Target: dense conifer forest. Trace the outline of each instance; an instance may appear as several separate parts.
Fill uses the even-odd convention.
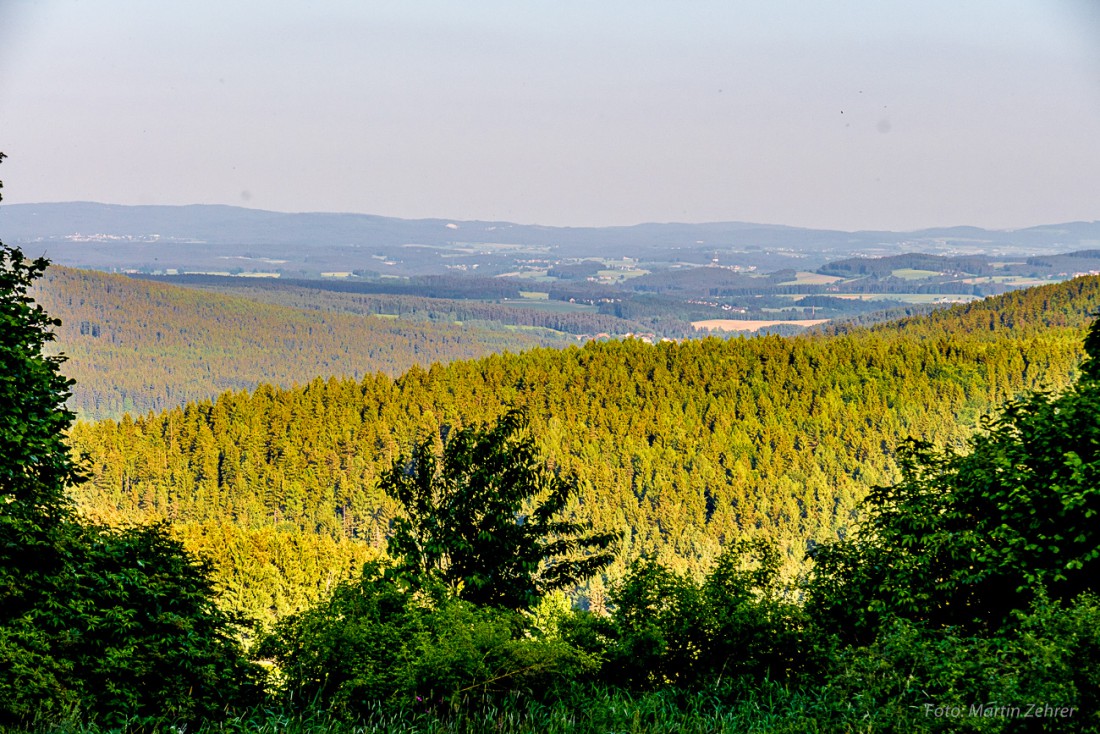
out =
[[[517,304],[518,299],[496,303],[470,299],[463,300],[396,294],[363,294],[332,289],[331,284],[323,283],[327,288],[311,288],[301,281],[300,285],[264,283],[260,288],[213,278],[198,282],[215,284],[196,286],[260,301],[316,310],[365,314],[381,314],[397,316],[407,320],[450,323],[455,322],[469,323],[494,322],[508,325],[543,328],[575,335],[593,336],[600,334],[615,336],[659,332],[664,335],[684,337],[693,335],[694,331],[690,323],[682,320],[676,323],[666,316],[659,324],[633,321],[598,312],[597,306],[581,304],[574,310],[562,310],[563,304],[552,302]],[[546,309],[536,307],[544,304],[553,308]]]
[[[90,480],[77,493],[78,506],[89,516],[110,523],[168,519],[193,548],[213,553],[237,609],[269,621],[323,593],[354,562],[380,554],[398,509],[379,487],[379,477],[402,451],[445,428],[490,422],[513,406],[528,412],[540,451],[560,470],[577,473],[581,486],[571,512],[605,530],[625,533],[618,562],[581,592],[580,602],[598,604],[632,559],[648,553],[680,570],[701,574],[731,541],[761,535],[778,541],[790,573],[803,569],[806,546],[843,535],[856,519],[856,505],[871,487],[897,478],[896,448],[907,438],[956,447],[970,435],[982,414],[1028,390],[1062,390],[1074,376],[1087,317],[1100,303],[1100,279],[1093,277],[1012,294],[897,323],[837,330],[836,335],[695,341],[649,345],[636,340],[602,342],[561,350],[543,349],[411,370],[396,378],[374,373],[360,380],[320,378],[298,388],[260,387],[148,416],[79,424],[71,432],[73,449],[86,457]]]

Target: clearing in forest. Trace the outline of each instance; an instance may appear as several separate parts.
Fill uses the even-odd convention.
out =
[[[711,319],[690,322],[696,330],[743,331],[753,331],[763,328],[783,324],[790,324],[808,327],[818,325],[826,322],[830,319],[784,320],[749,320],[727,319]]]

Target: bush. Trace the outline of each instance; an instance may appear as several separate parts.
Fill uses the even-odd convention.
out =
[[[60,572],[47,578],[40,600],[19,619],[0,626],[0,651],[6,673],[0,701],[9,721],[55,721],[60,716],[71,715],[113,726],[136,721],[196,721],[234,707],[249,706],[259,701],[258,671],[245,660],[235,636],[239,627],[215,606],[209,565],[190,556],[162,525],[116,530],[70,524],[58,549],[66,561]]]
[[[64,407],[71,383],[59,371],[64,358],[43,355],[56,323],[27,293],[47,266],[46,259],[28,260],[19,249],[0,246],[0,724],[52,724],[64,717],[94,718],[109,725],[152,719],[190,720],[212,715],[230,705],[254,703],[258,689],[252,682],[253,673],[234,638],[236,626],[216,608],[209,565],[192,557],[160,526],[117,531],[80,525],[65,492],[82,478],[65,442],[74,415]]]
[[[170,537],[166,524],[118,530],[95,527],[81,528],[62,585],[68,592],[66,608],[49,621],[59,624],[56,654],[74,664],[74,684],[80,688],[83,709],[105,724],[135,718],[192,721],[213,716],[228,708],[252,705],[259,701],[259,671],[245,660],[238,640],[240,625],[217,607],[210,563],[189,555],[180,542]]]
[[[784,599],[778,584],[779,557],[774,547],[764,542],[740,542],[726,551],[701,585],[648,559],[634,564],[625,579],[614,589],[611,598],[614,609],[612,625],[613,643],[608,647],[607,679],[639,687],[670,685],[689,687],[726,678],[782,678],[806,666],[810,658],[804,636],[805,623],[798,606]]]
[[[1031,611],[1017,613],[1018,630],[995,636],[971,636],[957,628],[934,628],[897,618],[888,623],[877,641],[865,647],[851,648],[840,654],[835,668],[824,689],[837,700],[846,701],[868,719],[911,731],[1028,731],[1059,730],[1094,731],[1100,728],[1100,608],[1095,597],[1086,594],[1069,605],[1049,602],[1041,592]],[[1069,718],[1035,716],[1034,706],[1041,710],[1048,706],[1054,709],[1076,709]]]
[[[1059,396],[1034,394],[1006,405],[998,417],[984,421],[984,430],[971,440],[968,454],[937,450],[925,443],[911,441],[901,452],[902,478],[896,485],[873,488],[864,504],[867,516],[858,538],[820,547],[808,593],[810,609],[850,641],[870,640],[879,621],[897,616],[934,626],[966,628],[969,632],[994,632],[1013,621],[1013,611],[1028,608],[1033,588],[1043,587],[1055,599],[1069,600],[1084,591],[1096,591],[1100,572],[1100,379],[1100,323],[1095,321],[1084,344],[1088,355],[1077,384]]]
[[[508,692],[541,692],[595,665],[595,661],[563,640],[532,635],[528,617],[519,612],[475,605],[436,589],[414,591],[397,580],[378,562],[369,562],[358,582],[340,585],[328,602],[282,621],[257,647],[255,655],[272,659],[278,666],[278,687],[285,701],[317,705],[346,717],[360,716],[380,705],[394,709],[445,705],[466,697],[492,697]]]

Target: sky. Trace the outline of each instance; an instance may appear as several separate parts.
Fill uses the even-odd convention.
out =
[[[74,200],[126,204],[226,204],[279,211],[356,212],[410,218],[483,219],[560,226],[626,225],[647,222],[739,221],[852,230],[971,225],[1000,229],[1100,218],[1100,2],[1093,0],[562,0],[253,1],[0,0],[0,150],[9,156],[0,170],[6,204]]]

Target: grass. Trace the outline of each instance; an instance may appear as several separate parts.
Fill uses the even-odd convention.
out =
[[[455,702],[396,709],[375,703],[366,707],[363,717],[349,722],[321,710],[291,713],[275,708],[262,708],[199,726],[159,722],[149,725],[128,727],[130,731],[154,731],[178,734],[250,733],[259,734],[479,734],[486,731],[502,734],[709,734],[713,733],[780,734],[844,731],[926,731],[916,714],[901,713],[905,721],[898,721],[898,710],[880,714],[865,702],[836,700],[827,687],[801,688],[766,680],[731,694],[730,689],[687,692],[670,688],[637,694],[598,686],[568,693],[562,700],[544,702],[531,696],[513,695],[496,700],[464,699]],[[25,729],[0,729],[0,733],[103,734],[108,730],[72,722],[52,722],[47,725]]]
[[[621,281],[648,274],[650,271],[642,269],[605,269],[597,271],[597,276],[601,279],[608,279],[616,281]]]
[[[994,283],[1010,284],[1022,287],[1027,286],[1032,286],[1049,284],[1059,282],[1059,279],[1049,278],[1034,278],[1022,276],[976,276],[978,277],[968,278],[961,281],[969,284]]]

